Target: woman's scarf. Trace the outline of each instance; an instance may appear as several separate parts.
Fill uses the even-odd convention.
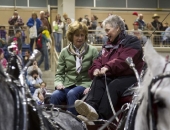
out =
[[[72,43],[68,45],[68,51],[73,55],[76,57],[76,72],[79,73],[80,73],[80,72],[82,68],[82,60],[84,55],[87,51],[89,46],[87,46],[89,45],[85,43],[81,46],[83,47],[78,48],[80,49],[76,48]]]

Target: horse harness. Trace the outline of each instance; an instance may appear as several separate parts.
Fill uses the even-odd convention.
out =
[[[167,62],[164,67],[162,74],[156,76],[152,78],[152,80],[150,84],[149,83],[148,92],[148,103],[147,110],[147,114],[148,128],[151,130],[157,130],[157,118],[158,114],[157,110],[158,108],[158,104],[162,106],[163,108],[164,104],[161,101],[161,100],[154,101],[154,94],[156,93],[152,93],[151,90],[152,86],[159,81],[161,81],[157,84],[159,85],[155,88],[158,88],[162,82],[164,78],[169,78],[170,76],[170,71],[165,71],[167,67],[168,64],[170,64],[170,62]]]

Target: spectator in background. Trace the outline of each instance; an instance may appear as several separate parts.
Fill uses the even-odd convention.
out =
[[[29,60],[30,56],[30,50],[26,50],[25,53],[24,60],[23,58],[24,66],[25,66]]]
[[[78,17],[78,22],[82,22],[82,17],[80,17],[79,19]]]
[[[41,19],[40,21],[38,18],[37,13],[33,12],[31,18],[30,17],[27,23],[27,26],[30,28],[34,26],[36,26],[37,32],[37,36],[38,34],[38,32],[40,28],[42,25]],[[30,47],[31,53],[33,50],[33,46],[36,39],[37,38],[31,38],[30,41]]]
[[[44,11],[40,11],[40,19],[42,23],[42,26],[47,26],[49,32],[50,32],[50,28],[51,28],[49,23],[48,19],[47,19]]]
[[[152,34],[155,29],[152,25],[151,23],[147,23],[144,29],[144,31],[147,31],[145,32],[143,33],[148,37]],[[151,32],[150,33],[150,31],[151,31]]]
[[[96,30],[97,25],[97,21],[98,17],[96,15],[92,15],[90,25],[88,27],[89,30]]]
[[[10,37],[8,41],[8,46],[12,44],[11,43],[15,40],[13,39],[16,39],[17,43],[16,42],[18,49],[19,53],[21,56],[22,48],[21,35],[22,35],[21,30],[17,30],[14,36]]]
[[[30,77],[33,70],[37,70],[38,72],[38,74],[41,78],[42,76],[42,72],[40,68],[38,67],[37,62],[36,60],[35,60],[32,65],[28,67],[27,72],[27,79]]]
[[[55,43],[56,50],[59,54],[61,51],[61,45],[63,32],[64,24],[61,19],[61,18],[60,14],[57,14],[55,20],[54,22],[53,20],[53,32]]]
[[[21,36],[21,40],[23,44],[25,44],[25,40],[27,37],[25,33],[26,28],[24,27],[22,27],[21,34],[22,32]]]
[[[141,42],[141,44],[145,44],[147,40],[147,39],[143,34],[141,29],[139,29],[139,23],[137,22],[135,22],[133,23],[134,29],[131,30],[130,35],[133,35],[137,37]]]
[[[0,62],[5,72],[7,68],[7,66],[8,64],[6,59],[4,57],[4,53],[3,49],[0,48]]]
[[[49,29],[48,27],[49,31],[50,35],[52,32],[50,21],[50,13],[47,11],[45,11],[45,17],[47,20],[49,25]]]
[[[4,53],[4,56],[8,61],[9,55],[8,48],[7,50],[8,45],[5,39],[3,38],[1,39],[0,37],[0,48],[3,49]]]
[[[159,22],[159,20],[160,16],[158,14],[154,14],[152,18],[155,20],[151,23],[154,28],[158,31],[159,31],[163,30],[163,26],[161,22]]]
[[[68,27],[72,22],[70,18],[67,18],[67,20],[65,26],[66,32],[68,29]]]
[[[0,26],[0,39],[5,39],[6,41],[6,35],[7,33],[5,29],[5,26]]]
[[[68,16],[65,12],[63,15],[63,22],[64,26],[62,30],[63,30],[63,35],[62,36],[65,41],[66,39],[65,40],[66,36],[66,27]]]
[[[8,23],[12,26],[9,27],[9,33],[8,34],[10,37],[15,35],[15,34],[17,30],[21,30],[21,28],[24,24],[20,16],[19,16],[17,11],[14,11],[13,16],[9,19]]]
[[[38,71],[37,70],[33,70],[31,73],[31,75],[28,79],[27,82],[29,87],[32,94],[34,94],[35,90],[40,87],[40,83],[42,83],[43,82],[39,75],[38,76]]]
[[[81,22],[85,24],[86,26],[87,24],[87,19],[84,18],[84,20],[83,18]]]
[[[90,26],[90,21],[88,17],[88,15],[85,15],[84,17],[87,21],[87,26]]]
[[[44,34],[48,40],[49,42],[46,43],[46,44],[49,50],[51,47],[52,42],[50,34],[46,26],[43,26],[43,29],[42,34]]]
[[[63,15],[64,21],[62,22],[66,23],[68,18],[68,16],[65,12]]]
[[[143,14],[139,14],[137,20],[136,18],[136,22],[140,23],[139,24],[139,29],[144,30],[144,29],[146,25],[143,19]]]
[[[107,42],[107,38],[106,33],[103,27],[102,22],[102,21],[97,22],[99,23],[99,27],[98,25],[96,29],[96,36],[98,45],[99,44],[103,44]]]
[[[163,26],[161,22],[159,22],[159,20],[160,16],[158,14],[154,14],[152,18],[155,20],[151,23],[152,25],[156,30],[157,31],[162,31],[163,30]],[[161,32],[156,32],[153,34],[157,34],[153,37],[153,41],[155,45],[159,45],[162,40]]]
[[[163,44],[168,44],[166,43],[170,44],[170,27],[168,27],[165,31],[165,33],[163,35]]]
[[[163,30],[161,31],[165,31],[169,26],[169,25],[166,21],[163,25]]]
[[[3,47],[7,46],[6,41],[4,38],[0,38],[0,48],[5,48]]]
[[[52,42],[43,34],[41,34],[42,44],[42,48],[40,49],[41,55],[41,56],[38,62],[38,66],[40,66],[44,61],[44,70],[47,71],[49,70],[49,63],[48,50],[48,46],[47,48],[48,42]],[[42,31],[44,31],[43,29]],[[43,27],[44,29],[44,26]]]
[[[37,102],[38,105],[44,104],[44,99],[46,92],[46,84],[47,83],[43,82],[40,84],[40,88],[37,88],[34,93],[33,95],[33,99]]]

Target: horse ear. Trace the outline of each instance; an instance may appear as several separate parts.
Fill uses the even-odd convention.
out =
[[[153,74],[153,76],[160,74],[162,71],[166,62],[165,58],[158,54],[154,48],[153,47],[152,43],[150,39],[148,39],[145,45],[144,50],[144,56],[145,60],[148,65],[149,69],[151,69],[151,71]]]

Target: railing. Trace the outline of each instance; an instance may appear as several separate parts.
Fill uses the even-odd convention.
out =
[[[156,31],[153,35],[153,31],[142,31],[140,32],[141,34],[141,38],[139,35],[139,37],[141,41],[141,45],[143,46],[146,42],[148,38],[150,38],[152,42],[155,49],[159,52],[169,52],[170,50],[170,41],[166,40],[167,41],[163,41],[163,33],[164,35],[165,31]],[[107,41],[107,37],[103,37],[105,38],[103,39],[96,35],[97,30],[90,30],[88,35],[88,39],[87,42],[92,45],[96,47],[99,50],[101,50],[103,44]],[[57,65],[58,57],[59,59],[59,55],[55,50],[55,46],[53,49],[54,53],[52,53],[56,56],[53,56],[53,60],[55,64],[55,66],[53,63],[53,70],[55,70]],[[127,30],[126,33],[128,33],[130,35],[138,34],[139,32],[140,31],[135,31]],[[66,47],[69,43],[65,38],[62,42],[62,48]],[[152,37],[151,35],[152,34]]]
[[[29,34],[29,28],[25,25],[26,26],[22,26],[21,30],[24,31],[26,37],[25,40],[26,40],[25,43],[30,43]],[[14,29],[8,29],[13,26],[7,25],[0,25],[1,26],[5,27],[5,29],[4,29],[6,32],[7,33],[6,38],[6,42],[8,42],[9,36],[9,31]],[[0,38],[1,38],[1,37],[0,36]]]
[[[163,39],[165,31],[155,31],[153,34],[153,31],[137,31],[127,30],[126,33],[130,35],[136,35],[140,40],[142,45],[144,45],[146,42],[148,38],[150,38],[152,42],[154,47],[170,47],[170,38],[169,40],[165,40]],[[91,30],[89,34],[88,35],[88,41],[86,41],[90,44],[97,46],[103,45],[104,41],[105,41],[105,43],[107,38],[103,39],[98,36],[96,36],[96,30]],[[166,32],[169,33],[170,33],[170,32]]]

